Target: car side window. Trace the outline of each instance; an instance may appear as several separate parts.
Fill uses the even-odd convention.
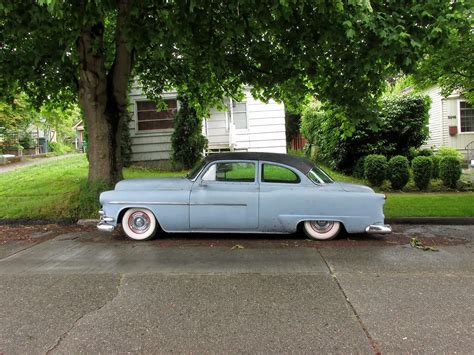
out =
[[[278,165],[268,164],[262,164],[262,182],[277,183],[299,183],[300,179],[298,175],[291,170],[287,168]]]
[[[201,180],[210,181],[237,182],[255,182],[255,173],[256,171],[254,163],[244,162],[227,162],[223,163],[217,163],[210,167]]]

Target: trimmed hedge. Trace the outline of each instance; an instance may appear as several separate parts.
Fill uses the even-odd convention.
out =
[[[435,155],[431,156],[431,157],[433,164],[431,177],[433,178],[431,179],[438,179],[440,175],[439,174],[439,167],[440,159],[442,159],[438,156]]]
[[[390,159],[388,163],[388,179],[390,180],[392,188],[397,190],[401,190],[408,183],[409,179],[409,162],[407,158],[403,156],[398,155]]]
[[[461,175],[461,166],[460,162],[458,158],[454,156],[446,156],[440,159],[439,166],[439,174],[442,180],[444,185],[452,188],[456,188],[456,182],[460,179]]]
[[[369,155],[365,158],[364,165],[364,174],[366,178],[372,186],[379,187],[381,186],[387,174],[387,168],[388,166],[386,157],[382,155],[373,154]]]
[[[418,153],[417,156],[427,156],[429,157],[434,155],[434,152],[430,149],[424,148],[426,149],[419,149],[417,153]]]
[[[430,182],[432,171],[433,162],[431,158],[426,156],[419,156],[414,158],[412,162],[412,167],[415,185],[421,190],[425,190],[428,186]]]

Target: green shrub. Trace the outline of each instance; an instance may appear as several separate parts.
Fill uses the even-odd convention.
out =
[[[387,161],[386,157],[382,155],[373,154],[369,155],[365,158],[364,167],[364,173],[366,178],[372,186],[378,187],[382,185],[383,182],[386,177],[387,171]]]
[[[418,156],[418,150],[416,148],[412,147],[410,147],[406,155],[408,159],[410,162],[415,158]]]
[[[432,169],[432,173],[431,175],[432,179],[438,179],[439,177],[439,169],[440,157],[436,155],[431,156],[431,157],[433,164]]]
[[[412,167],[415,185],[421,190],[425,190],[428,186],[430,182],[433,162],[432,162],[431,158],[424,156],[419,156],[414,158],[412,162]]]
[[[73,149],[70,145],[60,142],[48,142],[48,146],[50,151],[61,154],[64,154],[69,153],[73,151]]]
[[[354,177],[356,177],[360,179],[365,179],[365,156],[364,156],[357,160],[357,161],[354,167],[353,174]]]
[[[172,160],[176,169],[190,169],[201,159],[208,143],[207,138],[202,135],[202,118],[198,116],[196,110],[190,106],[189,101],[185,95],[179,97],[180,103],[180,108],[174,119],[174,129],[171,140],[172,146]]]
[[[19,144],[25,149],[35,148],[35,142],[32,136],[29,132],[23,132],[23,133],[19,138]]]
[[[417,156],[427,156],[429,157],[434,155],[433,151],[430,149],[426,149],[427,148],[423,149],[419,149],[418,152]]]
[[[440,160],[439,167],[439,173],[444,185],[452,188],[456,188],[456,182],[460,179],[461,175],[461,166],[460,161],[457,157],[453,156],[445,156]]]
[[[425,141],[429,133],[427,128],[429,104],[429,98],[422,96],[404,96],[400,98],[390,98],[381,100],[379,112],[369,116],[359,117],[355,114],[350,117],[346,113],[335,107],[313,105],[306,108],[302,115],[302,132],[308,142],[308,149],[317,154],[317,160],[331,168],[348,173],[353,173],[354,164],[360,157],[372,154],[379,154],[387,156],[408,155],[410,147],[418,148]]]
[[[388,163],[388,179],[390,180],[392,188],[397,190],[401,190],[408,183],[409,179],[409,162],[407,158],[403,156],[398,155],[390,159]]]
[[[454,157],[462,161],[464,157],[463,156],[457,149],[449,147],[439,147],[441,148],[437,151],[437,155],[441,158],[448,156]]]

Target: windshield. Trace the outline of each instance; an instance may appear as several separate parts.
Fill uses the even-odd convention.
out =
[[[333,183],[334,181],[329,175],[320,168],[316,166],[315,166],[308,172],[307,176],[314,182],[320,184],[329,183]]]
[[[200,171],[201,171],[205,164],[206,163],[205,160],[203,160],[201,161],[195,165],[195,166],[186,176],[187,179],[194,180],[197,176]]]

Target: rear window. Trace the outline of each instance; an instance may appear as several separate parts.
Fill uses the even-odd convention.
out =
[[[335,182],[334,181],[329,175],[320,168],[316,166],[315,166],[308,172],[307,176],[314,182],[318,184],[331,183]]]
[[[296,174],[291,170],[287,168],[278,165],[268,164],[262,164],[262,182],[273,183],[299,183],[300,179],[297,174]]]

